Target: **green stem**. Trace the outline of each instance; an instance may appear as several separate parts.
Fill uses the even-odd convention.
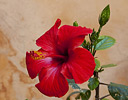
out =
[[[96,91],[95,100],[99,100],[99,84],[95,90]],[[94,70],[94,77],[98,78],[99,76],[98,77],[98,72],[95,72]]]
[[[107,85],[108,87],[109,84],[104,83],[100,82],[99,84],[103,85]]]
[[[101,100],[111,95],[109,94],[107,95],[106,95],[100,98],[100,100]]]
[[[103,26],[100,26],[97,33],[99,35],[101,31],[102,27]]]
[[[101,31],[102,27],[103,26],[100,26],[97,33],[99,39],[99,35]],[[94,56],[96,52],[95,47],[96,49],[96,45],[95,44],[92,55]]]
[[[89,33],[89,38],[91,43],[90,48],[91,49],[89,49],[92,54],[92,46],[91,35]]]
[[[97,88],[94,90],[96,91],[95,100],[100,100],[99,97],[99,87],[100,83]],[[99,73],[94,71],[94,77],[98,78],[100,76],[98,75]],[[93,50],[92,55],[95,56],[96,52],[95,47],[96,49],[96,45],[95,45]],[[101,31],[102,27],[100,26],[97,33],[98,36],[98,38]]]
[[[92,53],[93,57],[94,56],[96,52],[95,47],[95,45]]]

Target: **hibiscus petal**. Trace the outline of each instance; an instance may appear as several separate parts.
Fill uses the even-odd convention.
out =
[[[61,73],[68,79],[73,79],[73,78],[72,74],[67,66],[67,63],[63,63]]]
[[[61,20],[59,19],[57,19],[57,20],[53,27],[44,34],[39,38],[36,40],[36,44],[41,47],[42,47],[42,49],[46,50],[44,51],[48,51],[51,52],[49,51],[54,52],[55,50],[55,49],[57,41],[57,36],[58,28],[60,25],[61,24]]]
[[[59,43],[61,47],[62,49],[62,47],[67,49],[68,48],[73,48],[81,45],[84,40],[86,34],[87,35],[90,33],[92,33],[92,30],[88,28],[79,26],[78,27],[74,26],[65,25],[61,27],[60,28],[58,31],[58,35]]]
[[[44,67],[49,64],[51,63],[51,58],[49,57],[42,59],[34,59],[31,55],[31,53],[26,52],[26,62],[27,68],[29,75],[32,79],[36,77],[39,72],[41,71],[42,67]]]
[[[55,66],[57,65],[53,66],[52,64],[52,67],[42,68],[42,70],[39,74],[40,83],[36,84],[36,86],[40,92],[48,96],[51,96],[60,97],[66,94],[68,90],[69,89],[67,80],[66,79],[60,72],[61,66]]]
[[[70,52],[69,57],[69,59],[66,65],[64,66],[68,68],[72,75],[74,79],[77,84],[80,84],[88,80],[93,74],[95,66],[94,58],[90,52],[83,48],[76,48],[74,51]],[[62,71],[66,69],[64,68],[63,68],[61,72],[62,72],[64,76],[68,76],[70,74],[65,71]]]

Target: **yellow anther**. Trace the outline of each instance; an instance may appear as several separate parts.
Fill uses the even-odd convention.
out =
[[[31,53],[31,57],[35,60],[45,59],[43,58],[45,58],[45,54],[41,53],[43,52],[37,51],[31,51],[33,52],[29,52]]]

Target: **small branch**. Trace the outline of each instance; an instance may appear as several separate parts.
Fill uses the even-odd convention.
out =
[[[98,36],[101,31],[102,27],[100,26],[97,33],[98,33]]]
[[[89,49],[92,54],[92,46],[91,35],[89,33],[89,38],[91,43],[90,48],[91,49]]]
[[[95,100],[99,100],[99,84],[98,86],[95,90],[96,92],[95,96]],[[99,76],[98,77],[98,72],[95,72],[94,70],[94,77],[98,78]]]
[[[100,98],[100,100],[105,99],[103,98],[107,97],[111,95],[110,94],[106,95]]]
[[[99,84],[103,85],[107,85],[108,87],[109,84],[104,83],[100,82]]]
[[[95,49],[96,47],[95,44],[92,52],[92,55],[95,56],[96,50]]]
[[[92,55],[94,56],[96,52],[96,50],[94,50]]]

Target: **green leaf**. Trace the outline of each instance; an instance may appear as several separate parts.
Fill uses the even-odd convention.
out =
[[[84,40],[81,46],[84,45],[86,45],[86,40]]]
[[[95,59],[96,66],[95,67],[94,71],[98,71],[98,69],[100,66],[100,61],[97,59]]]
[[[73,24],[73,26],[78,26],[78,24],[76,20]]]
[[[82,100],[88,100],[89,99],[91,95],[91,91],[86,89],[82,89],[79,91],[72,92],[71,95],[70,93],[66,100],[70,100],[70,96],[74,95],[75,94],[79,93],[79,95],[74,99],[77,99],[75,100],[80,99],[80,96]]]
[[[99,71],[98,69],[98,72],[103,72],[105,70],[102,68],[101,67]]]
[[[70,84],[72,88],[75,89],[80,89],[80,87],[75,83],[74,79],[67,79],[69,86]]]
[[[95,42],[98,38],[98,36],[95,30],[93,28],[93,31],[90,37],[91,42]]]
[[[99,86],[99,82],[98,78],[94,77],[95,78],[90,78],[88,82],[89,82],[88,85],[88,86],[90,90],[95,90],[93,89],[97,88],[98,84]]]
[[[102,65],[101,68],[103,68],[114,67],[118,65],[114,64],[108,64],[106,65]]]
[[[110,8],[108,4],[103,10],[100,16],[99,17],[99,23],[101,27],[105,25],[108,21],[110,17]]]
[[[71,95],[70,93],[66,100],[70,100],[70,96],[74,95],[75,94],[80,93],[80,91],[74,91],[76,92],[72,92]]]
[[[128,100],[128,86],[123,85],[114,83],[110,83],[108,86],[108,89],[111,96],[116,100]]]
[[[90,98],[88,96],[83,93],[80,93],[81,99],[82,100],[88,100]]]
[[[103,50],[108,48],[114,45],[115,43],[115,39],[109,36],[99,36],[99,39],[102,39],[96,46],[95,50]]]
[[[97,39],[94,44],[95,45],[101,41],[103,39]]]
[[[75,98],[75,100],[80,99],[80,94],[78,94]]]
[[[90,46],[90,43],[88,41],[87,43],[85,39],[84,41],[81,45],[82,47],[88,50],[89,50]]]
[[[103,99],[101,100],[110,100],[105,98]]]

